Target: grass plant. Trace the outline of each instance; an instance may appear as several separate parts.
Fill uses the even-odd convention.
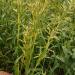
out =
[[[15,75],[75,75],[75,24],[75,0],[0,0],[0,70],[3,70],[11,72]]]

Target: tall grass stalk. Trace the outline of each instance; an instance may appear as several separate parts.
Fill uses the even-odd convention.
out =
[[[20,37],[19,39],[20,35],[20,31],[21,21],[21,0],[17,0],[16,2],[17,8],[17,23],[16,21],[17,25],[17,47],[19,47],[19,43]],[[14,72],[15,75],[20,75],[20,74],[19,67],[20,69],[19,64],[19,60],[17,62],[18,57],[19,59],[18,51],[17,52],[17,58],[14,64],[14,70],[15,74]],[[18,49],[19,51],[19,48]]]

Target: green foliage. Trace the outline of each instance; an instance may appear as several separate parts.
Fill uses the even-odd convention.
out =
[[[75,73],[75,24],[75,0],[0,0],[0,70],[4,70],[12,72],[15,75],[74,75]]]

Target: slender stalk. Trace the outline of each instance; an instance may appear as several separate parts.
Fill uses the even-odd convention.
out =
[[[20,15],[20,9],[21,1],[19,0],[17,0],[17,48],[19,45],[19,41],[20,37],[19,39],[20,33],[20,26],[21,22]],[[15,75],[20,75],[19,66],[19,62],[15,63]],[[17,60],[19,56],[18,53],[17,51],[17,53]]]
[[[20,17],[20,2],[21,4],[20,0],[17,0],[17,30],[18,28],[17,33],[17,46],[19,43],[19,39],[20,27],[21,22]]]

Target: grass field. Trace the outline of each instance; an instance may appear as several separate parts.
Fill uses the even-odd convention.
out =
[[[13,75],[75,75],[75,0],[0,0],[0,70],[3,71],[1,70],[7,71],[13,73]]]

